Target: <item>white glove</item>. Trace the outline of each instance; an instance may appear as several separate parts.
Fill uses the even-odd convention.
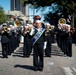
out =
[[[46,49],[47,42],[44,42],[44,49]]]
[[[30,32],[31,37],[34,33],[35,31],[35,30],[33,27]]]

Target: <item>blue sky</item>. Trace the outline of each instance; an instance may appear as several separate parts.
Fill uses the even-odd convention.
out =
[[[4,11],[6,11],[10,10],[10,0],[0,0],[0,6],[3,7]]]
[[[34,9],[34,14],[33,13],[33,9],[29,9],[29,15],[36,15],[40,15],[42,19],[41,19],[43,22],[44,16],[43,15],[49,11],[47,7],[46,10],[47,11],[41,11],[41,9],[37,11],[37,9]],[[33,17],[28,18],[31,20]]]
[[[0,6],[3,7],[4,11],[9,11],[10,9],[10,0],[0,0]],[[49,11],[48,10],[47,8],[44,12],[40,11],[37,11],[37,13],[35,8],[35,14],[34,15],[40,15],[42,18],[43,21],[43,14],[44,14]],[[29,15],[33,15],[33,10],[34,9],[29,9]],[[32,18],[33,17],[29,18],[32,19]]]
[[[10,10],[10,0],[0,0],[0,6],[3,7],[4,11],[9,11]],[[30,9],[29,11],[30,12],[29,15],[33,15],[33,10]],[[39,11],[38,12],[35,12],[35,15],[38,15],[41,14]],[[31,11],[31,12],[30,11]]]
[[[3,7],[4,11],[9,11],[10,9],[10,0],[0,0],[0,6]],[[29,11],[29,15],[33,15],[33,10],[30,9]],[[36,11],[34,15],[40,15],[41,13],[39,10],[37,13]],[[31,11],[31,12],[30,13],[30,11]],[[31,18],[32,18],[32,17],[31,16]]]

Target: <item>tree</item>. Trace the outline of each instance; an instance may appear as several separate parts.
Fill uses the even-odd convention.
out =
[[[0,24],[2,24],[2,23],[7,21],[8,19],[6,15],[5,16],[4,11],[2,7],[0,5]]]
[[[46,7],[46,6],[51,6],[52,3],[57,4],[58,5],[58,7],[62,7],[62,9],[61,9],[63,14],[65,17],[70,14],[72,18],[72,20],[71,20],[71,25],[72,25],[72,27],[74,27],[74,17],[75,17],[76,9],[75,8],[76,7],[76,0],[34,0],[35,3],[33,5],[36,6],[37,9],[38,7]],[[49,16],[48,17],[49,18]],[[58,9],[58,8],[57,9]],[[63,10],[62,10],[63,9]]]
[[[74,9],[76,6],[76,0],[21,0],[21,2],[24,6],[26,3],[30,3],[31,4],[36,8],[42,7],[51,6],[52,3],[57,4],[60,6],[68,8],[66,9],[69,10],[71,13],[71,11],[76,12],[76,9]]]
[[[56,12],[48,12],[48,13],[44,15],[44,21],[47,22],[48,22],[53,25],[57,26],[58,22],[58,21],[62,16],[63,15],[62,11],[58,10],[54,11]]]
[[[74,15],[76,12],[76,8],[75,10],[76,4],[76,0],[24,0],[24,4],[26,4],[26,2],[32,4],[35,8],[39,8],[43,7],[44,10],[44,7],[51,6],[51,4],[54,4],[52,3],[59,5],[57,6],[62,7],[61,11],[63,8],[63,11],[62,11],[64,15],[66,15],[65,10],[66,10],[68,15],[69,13],[72,17],[72,21],[71,25],[75,26],[74,25],[74,19],[75,15]]]

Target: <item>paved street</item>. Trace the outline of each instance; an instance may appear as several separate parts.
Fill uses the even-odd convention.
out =
[[[20,44],[20,47],[16,49],[14,53],[10,56],[8,57],[10,58],[4,58],[3,60],[1,53],[1,45],[0,48],[0,75],[76,75],[76,47],[73,43],[73,57],[70,59],[65,56],[60,50],[57,46],[56,43],[54,44],[52,44],[52,57],[51,58],[49,57],[44,57],[44,68],[42,72],[38,71],[34,71],[33,64],[33,55],[31,54],[30,58],[23,58],[22,55],[23,57],[22,52],[22,46],[24,45]]]

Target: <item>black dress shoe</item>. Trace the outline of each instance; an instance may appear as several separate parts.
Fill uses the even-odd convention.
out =
[[[26,56],[27,55],[23,55],[24,59]]]
[[[30,55],[25,55],[22,57],[30,57]]]
[[[52,57],[49,55],[50,56],[47,55],[44,57]]]
[[[36,67],[34,67],[34,71],[38,71],[38,68]]]
[[[8,56],[4,56],[1,58],[8,58]]]
[[[38,69],[39,71],[43,71],[43,68],[39,67]]]
[[[1,58],[6,58],[4,56]]]
[[[11,53],[8,53],[8,55],[11,55]]]
[[[26,55],[26,57],[30,57],[30,55]]]
[[[5,56],[5,58],[8,58],[8,56]]]

